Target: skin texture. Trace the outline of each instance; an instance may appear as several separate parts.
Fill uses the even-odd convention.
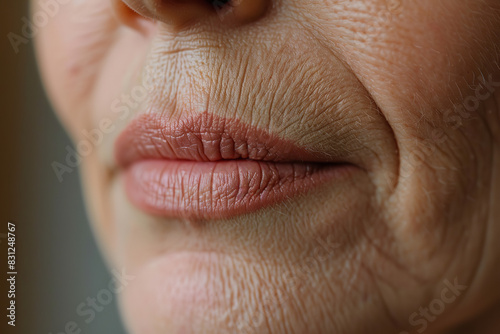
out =
[[[112,128],[81,162],[82,178],[94,230],[110,266],[136,276],[119,296],[125,321],[131,333],[401,333],[497,333],[500,295],[500,145],[500,3],[496,0],[406,0],[240,1],[228,10],[218,11],[201,1],[168,1],[157,4],[139,0],[127,3],[149,19],[139,15],[117,0],[85,0],[61,5],[57,14],[40,31],[36,40],[41,71],[54,108],[77,145],[86,139],[82,131],[100,130],[102,120],[108,120]],[[347,182],[327,184],[277,206],[226,219],[205,220],[157,217],[145,213],[131,205],[123,191],[123,174],[114,160],[113,147],[116,137],[134,116],[147,112],[161,113],[173,120],[207,111],[226,118],[235,118],[318,152],[344,156],[360,168]],[[436,300],[450,300],[445,281],[467,287],[437,315],[424,311]],[[129,100],[136,86],[147,86],[147,98]],[[33,13],[41,10],[42,0],[33,2]]]

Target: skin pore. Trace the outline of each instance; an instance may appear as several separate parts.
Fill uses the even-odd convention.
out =
[[[496,0],[322,0],[241,0],[222,10],[201,1],[84,0],[66,2],[40,31],[35,42],[44,83],[55,110],[80,151],[85,141],[93,144],[79,166],[93,228],[109,266],[135,276],[119,296],[125,323],[132,334],[184,333],[497,333],[499,329],[500,273],[500,171],[500,3]],[[175,122],[206,112],[256,127],[315,152],[355,165],[355,171],[347,180],[328,182],[302,195],[270,207],[221,219],[152,215],[133,205],[124,193],[124,171],[115,160],[115,140],[137,115],[154,113]],[[32,12],[43,11],[42,0],[33,0]],[[103,137],[94,143],[88,138],[97,132]]]

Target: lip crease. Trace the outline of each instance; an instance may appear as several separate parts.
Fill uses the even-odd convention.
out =
[[[166,117],[158,114],[144,114],[133,120],[115,141],[115,157],[118,164],[124,171],[125,191],[130,201],[139,208],[151,214],[168,217],[195,219],[218,219],[227,218],[254,211],[276,204],[308,191],[333,179],[341,180],[349,176],[354,165],[335,160],[319,152],[313,152],[255,126],[248,125],[236,119],[229,119],[205,112],[173,122]]]

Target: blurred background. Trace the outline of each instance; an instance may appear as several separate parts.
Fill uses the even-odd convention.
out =
[[[15,333],[68,334],[74,331],[66,325],[74,320],[80,330],[73,333],[116,334],[125,333],[120,321],[116,306],[116,298],[99,312],[95,312],[95,318],[87,324],[88,316],[83,317],[77,313],[77,306],[88,302],[87,298],[95,298],[100,290],[106,288],[111,278],[97,249],[83,206],[78,173],[65,174],[64,182],[59,182],[51,166],[52,161],[65,161],[65,148],[70,142],[52,111],[42,88],[34,57],[32,40],[28,39],[28,44],[19,44],[16,51],[11,42],[12,33],[22,37],[24,18],[29,19],[29,2],[25,0],[17,1],[1,1],[0,8],[1,43],[0,66],[0,82],[2,103],[0,176],[1,180],[0,217],[0,296],[2,296],[0,333]],[[16,224],[16,328],[8,326],[6,317],[7,299],[7,224],[10,220]]]

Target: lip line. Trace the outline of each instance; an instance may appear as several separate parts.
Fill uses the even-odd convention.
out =
[[[237,119],[222,118],[216,115],[206,112],[172,122],[164,116],[157,114],[143,114],[133,120],[122,132],[115,141],[115,159],[119,167],[126,168],[138,160],[149,160],[153,159],[210,162],[230,160],[246,160],[291,163],[324,163],[335,164],[348,163],[319,152],[314,152],[296,144],[290,140],[268,132],[261,128],[246,124]]]

